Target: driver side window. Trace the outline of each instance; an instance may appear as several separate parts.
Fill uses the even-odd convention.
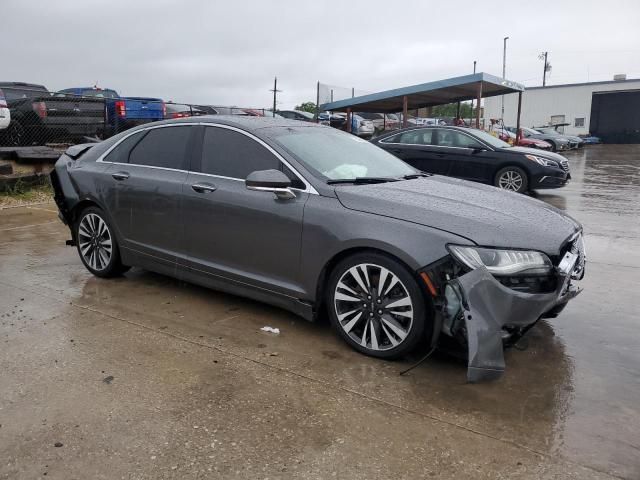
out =
[[[199,171],[203,173],[243,180],[251,173],[255,171],[274,169],[284,172],[292,181],[291,186],[294,188],[305,189],[304,183],[270,151],[255,140],[239,132],[225,128],[217,127],[205,127],[202,149],[201,167]]]

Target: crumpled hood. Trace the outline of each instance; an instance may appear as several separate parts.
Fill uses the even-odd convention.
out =
[[[500,190],[496,188],[453,178],[436,175],[420,179],[367,185],[348,185],[336,187],[335,191],[340,201],[346,208],[400,219],[450,232],[468,239],[482,246],[491,246],[540,250],[551,256],[558,256],[565,240],[581,227],[579,223],[561,211],[545,203],[520,194]]]

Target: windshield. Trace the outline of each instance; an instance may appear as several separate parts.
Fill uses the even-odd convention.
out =
[[[415,174],[419,172],[399,159],[365,140],[353,135],[330,128],[302,127],[276,129],[273,134],[274,140],[283,147],[296,156],[299,161],[309,169],[330,180],[343,180],[364,177],[386,177],[395,178]]]
[[[511,148],[511,145],[488,133],[484,131],[480,130],[475,130],[470,130],[470,133],[475,136],[479,139],[488,144],[492,147],[497,148]]]
[[[106,98],[119,98],[118,94],[112,90],[90,89],[86,89],[81,91],[81,96],[91,97]]]
[[[541,132],[535,130],[530,128],[522,127],[522,131],[530,135],[537,135],[541,133]]]

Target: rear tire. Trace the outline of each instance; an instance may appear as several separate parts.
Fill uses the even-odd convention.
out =
[[[551,149],[549,149],[553,152],[555,152],[557,151],[557,147],[554,141],[550,140],[543,140],[545,141],[551,145]]]
[[[77,219],[74,230],[75,237],[78,253],[84,265],[93,275],[104,278],[117,276],[127,271],[130,267],[123,265],[121,261],[120,254],[114,231],[102,210],[97,207],[88,207],[81,212]]]
[[[427,324],[427,310],[424,296],[411,272],[403,265],[390,257],[377,253],[371,252],[353,255],[341,261],[332,271],[328,280],[327,295],[327,308],[331,322],[338,333],[353,349],[370,356],[386,359],[397,358],[411,352],[424,337]]]
[[[26,136],[26,132],[24,128],[19,122],[13,121],[9,125],[5,134],[6,142],[8,146],[16,146],[14,147],[25,146],[27,143]]]
[[[525,171],[518,167],[514,166],[508,166],[498,171],[493,182],[495,186],[502,189],[519,193],[525,193],[528,189],[528,177]]]

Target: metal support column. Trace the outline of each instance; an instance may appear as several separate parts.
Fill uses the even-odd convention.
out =
[[[522,92],[518,92],[518,105],[517,109],[516,130],[516,146],[518,145],[521,137],[521,132],[520,128],[521,120],[521,110],[522,96]]]
[[[482,82],[479,82],[478,85],[477,96],[476,101],[477,99],[476,120],[476,128],[480,129],[480,116],[481,110],[482,88]]]
[[[319,123],[319,110],[320,90],[320,83],[318,80],[317,85],[316,103],[315,114],[315,122],[318,123]]]
[[[403,123],[402,125],[405,129],[408,125],[408,121],[407,117],[408,111],[408,97],[404,95],[403,100]]]

